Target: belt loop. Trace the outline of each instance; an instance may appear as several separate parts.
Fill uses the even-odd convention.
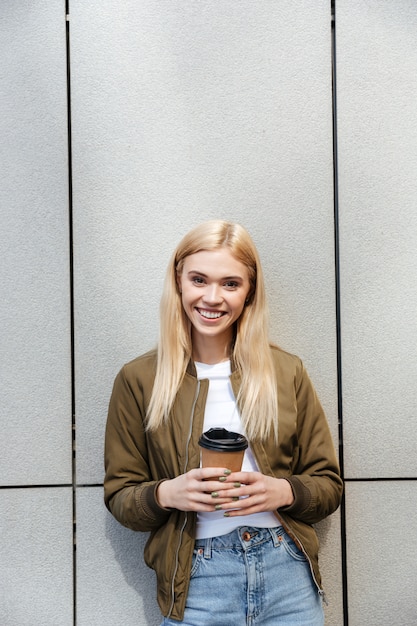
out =
[[[211,556],[212,542],[212,537],[210,537],[205,540],[204,554],[204,558],[206,559],[210,559],[212,555]]]
[[[270,528],[268,529],[270,533],[274,546],[275,547],[277,547],[280,543],[280,541],[281,537],[278,537],[278,533],[277,531],[282,527],[273,527],[275,528]]]

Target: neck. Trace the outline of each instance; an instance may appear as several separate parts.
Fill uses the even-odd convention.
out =
[[[230,358],[231,341],[218,338],[203,338],[199,337],[194,339],[193,340],[193,347],[192,356],[195,361],[211,365],[225,361]]]

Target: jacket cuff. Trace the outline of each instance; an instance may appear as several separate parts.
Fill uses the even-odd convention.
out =
[[[291,516],[296,517],[297,515],[302,513],[310,507],[311,501],[311,494],[309,490],[300,479],[296,476],[292,476],[284,479],[290,483],[294,496],[294,502],[289,506],[280,508],[279,510]]]
[[[139,509],[144,511],[147,517],[153,521],[161,520],[161,518],[168,518],[171,513],[171,509],[167,509],[159,505],[156,495],[157,490],[159,486],[165,479],[156,482],[146,488],[147,489],[138,490],[137,495],[137,505]]]

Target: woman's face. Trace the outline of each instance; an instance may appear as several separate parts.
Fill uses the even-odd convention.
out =
[[[213,251],[203,251],[190,255],[185,258],[182,271],[178,278],[178,285],[182,295],[182,302],[184,310],[192,325],[192,332],[193,338],[223,340],[228,347],[233,337],[233,326],[240,316],[242,312],[250,290],[250,285],[248,271],[245,265],[236,259],[227,248],[221,248]]]

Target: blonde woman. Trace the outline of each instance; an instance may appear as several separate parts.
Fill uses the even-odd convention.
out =
[[[241,225],[213,220],[197,227],[187,234],[178,245],[169,264],[161,302],[159,347],[124,366],[116,378],[110,404],[106,433],[105,464],[105,503],[118,522],[134,530],[151,532],[145,550],[145,561],[157,574],[159,606],[164,617],[161,625],[212,626],[248,625],[257,626],[320,626],[324,623],[321,579],[318,567],[318,540],[312,525],[334,512],[341,502],[342,486],[338,464],[326,418],[311,382],[300,359],[269,343],[267,305],[261,264],[253,241]],[[202,432],[216,426],[245,435],[249,441],[241,471],[232,473],[228,467],[201,468],[198,441]]]

